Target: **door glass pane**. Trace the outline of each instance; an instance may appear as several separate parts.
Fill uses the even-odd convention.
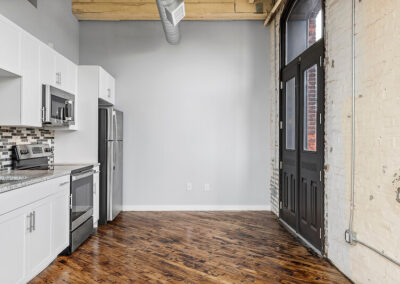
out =
[[[317,115],[318,111],[317,98],[318,98],[317,94],[318,89],[317,88],[317,65],[313,65],[313,66],[305,71],[304,76],[304,127],[303,136],[304,150],[309,151],[317,151]]]
[[[295,130],[296,122],[296,110],[295,106],[296,102],[295,83],[295,78],[293,78],[286,82],[286,149],[293,150],[295,150],[296,144],[295,146],[295,142],[296,128]]]
[[[322,38],[323,27],[322,10],[321,0],[298,0],[292,9],[286,21],[286,64],[290,62],[309,47]]]

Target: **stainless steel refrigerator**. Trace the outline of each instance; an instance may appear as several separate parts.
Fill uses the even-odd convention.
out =
[[[114,220],[116,216],[122,211],[123,169],[123,113],[111,107],[99,107],[99,151],[100,173],[100,185],[99,224],[103,225],[110,221]]]

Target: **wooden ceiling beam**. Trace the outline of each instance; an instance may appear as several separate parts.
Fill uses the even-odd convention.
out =
[[[72,11],[79,20],[95,20],[110,21],[133,20],[159,20],[159,14],[155,0],[72,0]],[[272,8],[272,0],[255,0],[254,3],[249,3],[249,0],[185,0],[186,14],[185,20],[261,20],[265,19],[268,13]]]

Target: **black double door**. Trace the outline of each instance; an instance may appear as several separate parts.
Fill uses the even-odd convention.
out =
[[[323,251],[324,189],[323,177],[324,153],[324,81],[323,58],[324,49],[323,40],[320,40],[283,68],[281,75],[282,81],[280,107],[280,154],[281,158],[280,171],[280,218],[318,250]]]

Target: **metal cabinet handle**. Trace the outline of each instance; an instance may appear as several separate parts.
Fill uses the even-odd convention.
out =
[[[57,78],[56,76],[56,82],[57,84],[61,84],[61,72],[57,72],[56,74]]]
[[[33,226],[33,231],[37,230],[36,229],[36,214],[34,210],[33,213],[33,223],[32,228]]]
[[[29,227],[28,225],[27,231],[29,232],[32,232],[32,211],[31,213],[27,215],[28,223]]]
[[[59,184],[60,187],[70,183],[71,182],[68,181],[64,182]]]

